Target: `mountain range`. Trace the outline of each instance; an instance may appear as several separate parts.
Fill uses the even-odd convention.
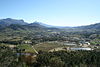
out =
[[[35,30],[37,27],[37,31],[38,29],[42,31],[42,30],[51,29],[55,30],[53,29],[57,30],[55,29],[62,31],[60,30],[69,31],[78,31],[83,30],[81,31],[88,30],[100,30],[100,23],[92,24],[93,25],[82,26],[72,27],[64,26],[66,27],[60,26],[56,26],[48,25],[40,22],[34,21],[36,22],[30,23],[30,24],[26,22],[23,20],[19,20],[8,18],[4,19],[0,19],[0,29],[3,30],[7,29],[20,30]]]
[[[24,22],[24,20],[19,20],[8,18],[5,19],[0,19],[0,27],[5,27],[10,25],[13,24],[25,25],[29,23]]]

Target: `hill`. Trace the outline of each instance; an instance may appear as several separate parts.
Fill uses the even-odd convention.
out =
[[[8,26],[12,24],[16,24],[23,25],[29,24],[23,21],[25,20],[19,20],[8,18],[5,19],[0,19],[0,26],[1,28],[4,27]]]
[[[97,24],[93,24],[85,26],[80,26],[76,28],[85,29],[100,29],[100,23],[95,23]]]

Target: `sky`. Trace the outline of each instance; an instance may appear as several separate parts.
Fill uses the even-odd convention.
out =
[[[58,26],[76,26],[87,25],[96,23],[100,22],[100,0],[0,0],[0,19],[10,18],[17,19],[22,19],[27,22],[30,23],[34,22],[35,21],[41,22],[46,24]]]

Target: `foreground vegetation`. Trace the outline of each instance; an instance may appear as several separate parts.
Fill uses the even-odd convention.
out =
[[[37,59],[37,63],[38,67],[46,66],[47,67],[47,66],[54,67],[99,67],[100,63],[100,52],[90,51],[74,51],[70,52],[62,51],[57,51],[59,52],[47,53],[42,53],[38,55]]]
[[[17,56],[17,51],[14,50],[9,48],[10,47],[6,47],[2,46],[4,47],[0,47],[0,67],[99,67],[100,65],[100,52],[96,51],[63,51],[49,52],[39,51],[39,55],[38,53],[36,57],[33,56],[35,55],[23,55]]]

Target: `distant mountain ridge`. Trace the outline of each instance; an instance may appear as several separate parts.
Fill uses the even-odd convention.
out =
[[[93,24],[84,26],[80,26],[76,28],[87,29],[100,29],[100,23],[97,23]]]
[[[38,22],[34,22],[27,25],[30,26],[37,27],[46,28],[47,26],[41,24],[43,23]]]
[[[19,20],[8,18],[4,19],[0,19],[0,26],[3,27],[9,26],[9,25],[13,24],[26,25],[29,23],[25,22],[23,21],[25,20]]]
[[[38,28],[36,29],[43,29],[41,30],[45,29],[43,30],[47,29],[51,29],[50,28],[57,30],[56,29],[58,30],[59,28],[61,32],[61,30],[70,31],[74,31],[87,30],[100,30],[100,23],[93,24],[85,26],[69,27],[68,26],[62,27],[64,26],[54,26],[46,24],[39,22],[35,21],[35,22],[29,24],[29,23],[23,21],[25,20],[19,20],[8,18],[4,19],[1,19],[0,22],[0,28],[6,28],[17,29],[15,30],[19,29],[26,30],[27,29],[28,30],[36,28],[34,29]]]
[[[40,22],[34,21],[36,22],[31,23],[30,26],[31,24],[34,25],[32,24],[37,25],[35,24],[39,25],[50,28],[66,28],[64,27],[69,28],[71,27],[67,26],[58,26],[50,25]]]

